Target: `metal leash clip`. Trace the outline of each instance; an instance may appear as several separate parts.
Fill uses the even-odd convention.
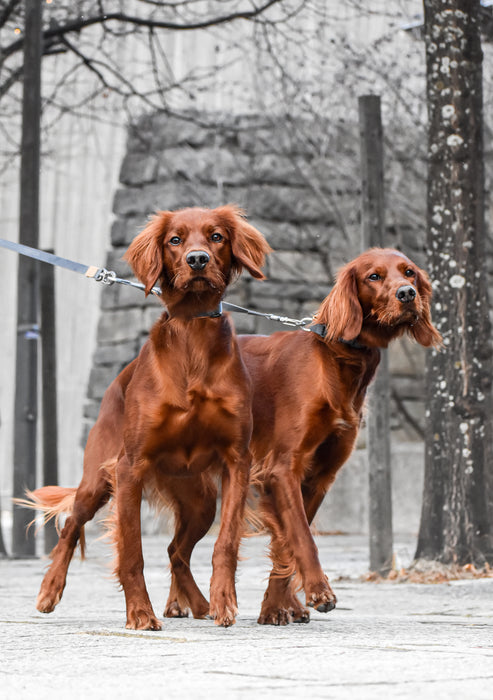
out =
[[[106,285],[112,285],[117,279],[116,273],[114,271],[110,271],[105,268],[99,268],[94,277],[95,281],[101,282]]]
[[[306,317],[300,320],[278,315],[272,314],[266,314],[266,317],[271,320],[281,323],[288,326],[299,327],[299,326],[303,327],[312,320],[311,317]]]

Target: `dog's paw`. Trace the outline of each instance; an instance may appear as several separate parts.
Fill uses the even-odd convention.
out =
[[[336,606],[337,599],[327,580],[324,584],[306,593],[306,602],[309,607],[313,607],[318,611],[324,613],[333,610]]]
[[[161,623],[154,614],[152,610],[144,609],[137,609],[139,608],[127,611],[127,616],[126,629],[139,630],[149,630],[158,631],[162,629],[162,625]]]
[[[61,599],[65,582],[59,584],[54,579],[50,581],[43,581],[36,602],[36,607],[39,612],[46,613],[51,613],[55,608]]]
[[[262,608],[261,612],[257,621],[258,624],[265,625],[284,626],[289,624],[292,620],[292,618],[288,610],[284,608],[272,607]]]
[[[167,603],[166,607],[164,611],[164,617],[171,618],[183,618],[188,617],[189,613],[188,608],[181,608],[177,601],[174,601]]]
[[[217,626],[229,627],[235,624],[238,611],[237,607],[234,601],[229,601],[215,606],[211,600],[209,615],[214,621]]]

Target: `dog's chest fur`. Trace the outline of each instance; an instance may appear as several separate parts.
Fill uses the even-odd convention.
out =
[[[233,340],[220,324],[216,324],[220,335],[209,333],[203,344],[197,348],[197,342],[188,342],[189,338],[171,334],[166,337],[166,354],[161,346],[159,354],[159,372],[152,372],[152,399],[144,406],[140,406],[139,426],[140,440],[140,456],[147,462],[161,467],[168,475],[185,476],[193,475],[212,467],[217,467],[233,453],[243,452],[249,433],[250,415],[247,378]]]

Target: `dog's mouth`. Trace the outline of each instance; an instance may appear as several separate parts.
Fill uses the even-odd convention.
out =
[[[380,311],[373,311],[369,317],[379,325],[390,327],[394,327],[406,325],[413,325],[419,321],[420,317],[420,312],[414,303],[410,303],[407,307],[391,310],[387,309]]]
[[[182,289],[186,290],[195,291],[203,291],[208,289],[212,289],[214,290],[218,289],[217,281],[201,275],[197,275],[186,280],[182,286]]]
[[[170,289],[174,289],[177,292],[184,292],[199,293],[207,291],[223,291],[225,286],[225,280],[222,274],[214,270],[194,271],[187,269],[178,270],[170,281]]]

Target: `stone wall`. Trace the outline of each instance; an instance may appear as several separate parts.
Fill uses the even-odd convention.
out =
[[[358,253],[360,245],[360,200],[357,143],[339,135],[332,125],[326,125],[331,143],[323,145],[324,130],[317,124],[294,124],[288,120],[275,123],[252,117],[225,118],[221,115],[204,125],[193,113],[184,121],[158,113],[142,119],[129,135],[127,154],[122,165],[119,188],[114,199],[114,220],[111,236],[112,246],[105,265],[122,277],[130,276],[129,268],[120,260],[126,247],[156,209],[175,209],[187,206],[215,206],[229,202],[237,203],[245,209],[249,221],[265,235],[274,250],[266,268],[267,281],[259,282],[244,275],[229,292],[227,299],[243,306],[300,318],[312,314],[329,291],[338,267]],[[85,417],[84,440],[97,415],[101,398],[107,386],[127,363],[134,358],[161,310],[159,302],[129,287],[114,285],[103,290],[98,332],[98,344],[89,383]],[[422,420],[423,358],[420,347],[399,342],[392,350],[391,364],[397,401],[392,412],[396,439],[416,440],[418,435],[411,422]],[[422,265],[423,234],[408,223],[405,210],[397,212],[387,212],[388,244],[400,247]],[[234,314],[235,325],[239,332],[268,333],[285,328],[257,317]],[[399,169],[388,167],[388,178],[398,177]]]

